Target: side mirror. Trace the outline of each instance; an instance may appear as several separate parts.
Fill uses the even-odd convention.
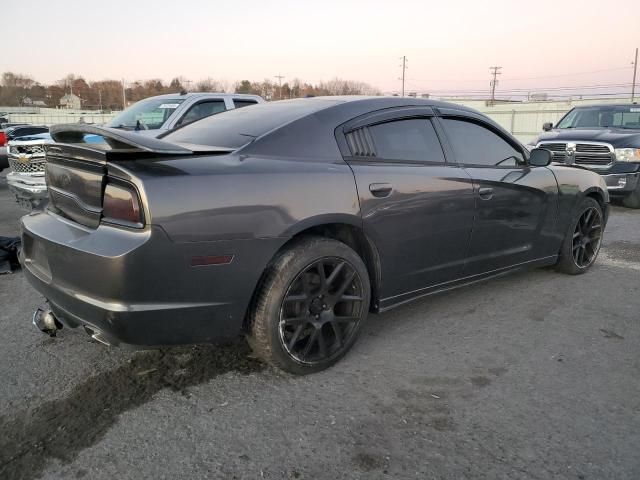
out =
[[[550,122],[545,122],[542,127],[543,131],[549,131],[553,129],[553,124]]]
[[[531,166],[548,166],[552,161],[552,155],[551,151],[545,149],[539,148],[533,148],[530,153],[528,163]]]

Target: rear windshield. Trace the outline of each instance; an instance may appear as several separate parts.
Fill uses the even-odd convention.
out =
[[[581,108],[576,108],[571,111],[558,123],[557,128],[605,128],[610,127],[626,129],[640,129],[640,106],[631,105],[633,106],[604,106]]]
[[[159,129],[181,104],[185,98],[151,98],[153,99],[143,100],[136,103],[119,114],[113,120],[106,125],[109,127],[127,129]]]
[[[231,148],[237,149],[258,137],[280,126],[317,111],[342,102],[338,100],[324,99],[296,99],[298,100],[282,101],[260,104],[246,108],[241,108],[227,111],[195,122],[173,131],[161,137],[163,140],[176,143],[183,143]]]

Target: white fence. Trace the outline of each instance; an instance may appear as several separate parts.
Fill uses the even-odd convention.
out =
[[[542,124],[548,122],[556,123],[570,108],[565,109],[543,110],[522,110],[500,111],[486,111],[482,112],[515,136],[521,143],[526,143],[530,141],[542,132]]]
[[[91,124],[103,124],[108,122],[119,112],[106,114],[105,113],[85,112],[70,112],[58,111],[55,113],[35,113],[31,114],[19,113],[11,113],[7,115],[10,123],[27,123],[37,125],[45,125],[49,126],[55,124],[84,122]]]

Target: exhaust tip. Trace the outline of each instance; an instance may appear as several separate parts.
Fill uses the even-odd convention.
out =
[[[33,315],[32,322],[38,329],[52,337],[56,336],[57,331],[63,328],[62,324],[55,316],[47,304],[37,308]]]

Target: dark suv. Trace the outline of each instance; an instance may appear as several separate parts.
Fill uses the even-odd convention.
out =
[[[631,208],[640,208],[640,105],[634,104],[615,105],[609,104],[577,107],[568,112],[555,126],[547,122],[543,126],[544,133],[531,143],[532,145],[552,151],[554,162],[583,167],[595,171],[604,177],[611,197],[621,199],[624,205]]]

